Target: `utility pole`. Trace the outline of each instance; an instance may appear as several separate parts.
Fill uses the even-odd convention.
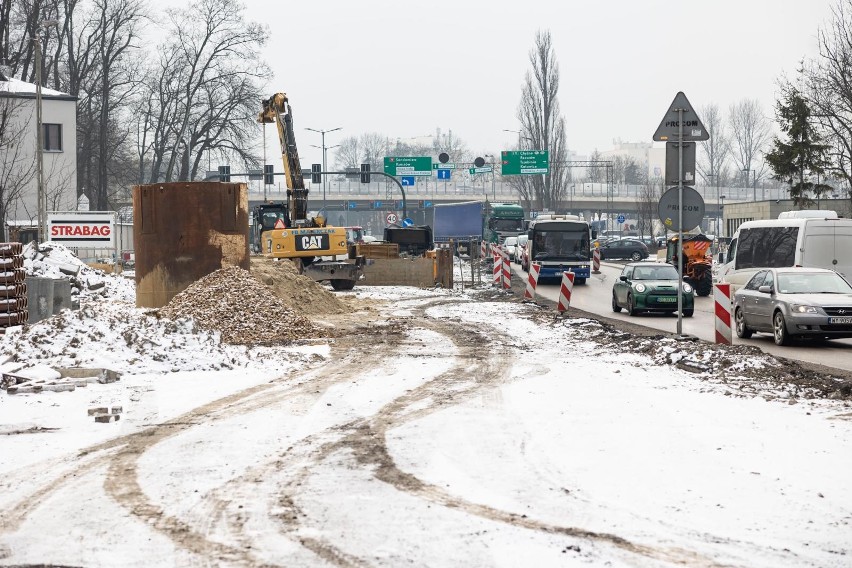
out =
[[[321,129],[305,128],[307,130],[313,131],[321,134],[322,144],[323,162],[322,166],[323,168],[323,172],[327,172],[326,157],[326,153],[327,149],[324,138],[326,133],[337,131],[342,129],[342,127],[336,127],[336,128],[325,130]],[[326,190],[327,184],[325,175],[324,174],[322,179],[323,195],[323,211],[325,215],[327,215],[326,206]]]

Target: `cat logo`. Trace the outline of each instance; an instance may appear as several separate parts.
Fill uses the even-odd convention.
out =
[[[302,250],[316,250],[322,248],[322,236],[303,236],[302,239]]]

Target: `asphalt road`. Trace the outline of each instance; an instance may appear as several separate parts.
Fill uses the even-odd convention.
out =
[[[616,314],[611,307],[612,285],[621,273],[624,263],[604,262],[601,266],[601,274],[593,275],[585,285],[574,286],[570,306],[587,312],[672,333],[678,333],[678,316],[666,314],[642,314],[630,317],[625,311]],[[779,347],[774,344],[772,336],[768,334],[756,333],[749,339],[739,339],[733,332],[733,344],[753,345],[773,355],[845,370],[852,371],[852,339],[817,342],[802,341],[795,345]],[[705,297],[696,297],[694,315],[690,318],[682,318],[680,332],[711,342],[715,339],[714,299],[712,295]],[[555,282],[538,285],[537,294],[554,302],[558,301],[559,284]],[[517,264],[513,264],[513,270],[525,283],[527,275]]]

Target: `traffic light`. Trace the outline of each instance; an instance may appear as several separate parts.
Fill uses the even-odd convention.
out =
[[[424,208],[424,200],[419,200],[418,202],[418,206],[422,208],[423,206]]]
[[[322,171],[322,164],[312,164],[311,169],[311,183],[321,183],[321,176],[320,172]]]
[[[230,166],[218,166],[219,178],[219,182],[230,182]]]
[[[369,163],[362,163],[360,166],[361,173],[360,178],[361,183],[370,183],[370,173],[371,169]]]
[[[272,164],[265,164],[264,167],[264,185],[274,185],[274,170]]]

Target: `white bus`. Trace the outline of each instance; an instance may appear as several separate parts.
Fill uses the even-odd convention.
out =
[[[731,293],[746,283],[759,270],[763,268],[799,266],[825,268],[837,271],[852,282],[852,219],[839,218],[834,211],[819,210],[783,212],[777,220],[748,221],[741,224],[731,239],[727,256],[721,259],[722,264],[718,277],[719,281],[731,283]]]

